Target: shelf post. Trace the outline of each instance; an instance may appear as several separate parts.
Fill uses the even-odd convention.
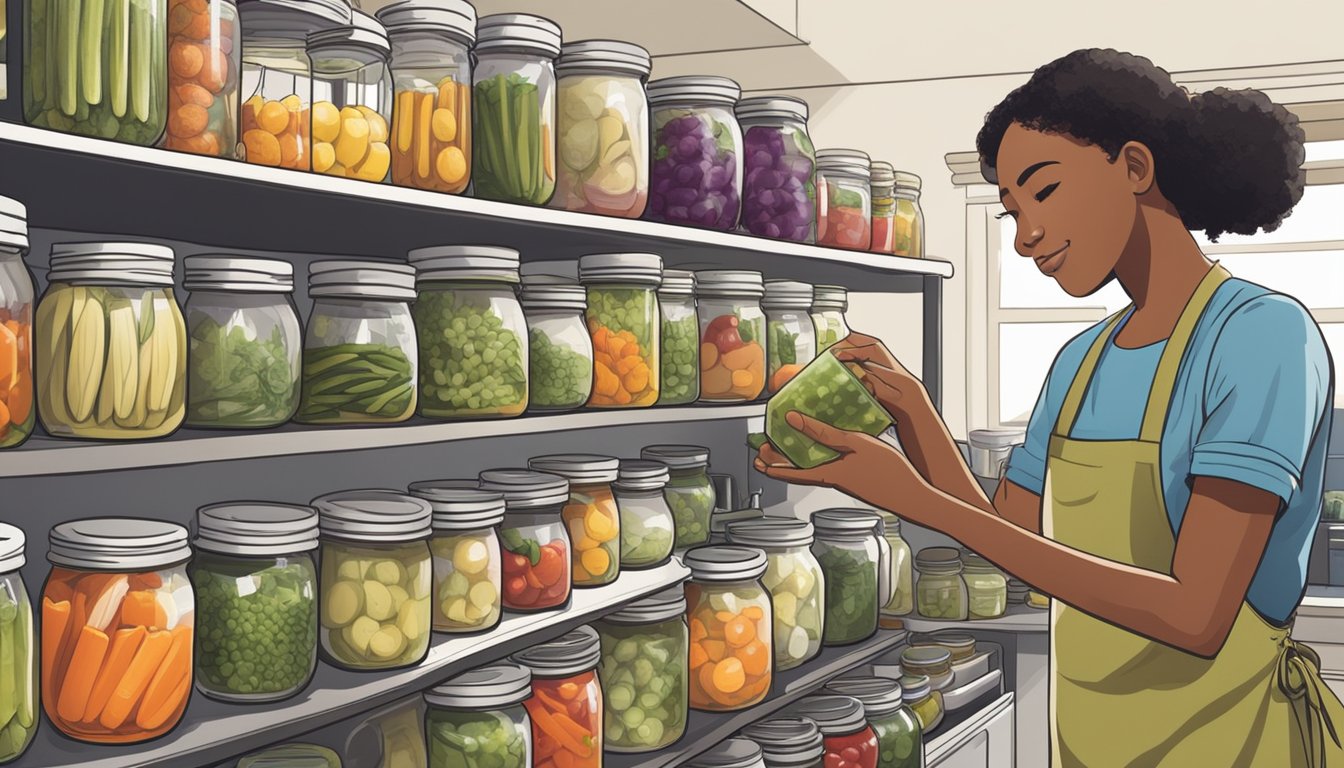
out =
[[[935,407],[941,412],[942,392],[943,323],[942,318],[942,277],[926,275],[922,277],[923,283],[923,355],[922,376],[924,384]]]

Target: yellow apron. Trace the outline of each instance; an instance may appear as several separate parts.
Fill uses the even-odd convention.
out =
[[[1051,755],[1054,768],[1125,766],[1237,766],[1343,768],[1344,707],[1320,678],[1317,655],[1289,637],[1289,629],[1272,626],[1244,601],[1227,641],[1215,659],[1204,659],[1113,625],[1056,600],[1051,605]],[[1216,264],[1188,302],[1159,361],[1138,440],[1081,441],[1069,436],[1100,355],[1125,311],[1113,316],[1087,354],[1067,394],[1050,441],[1043,502],[1043,534],[1059,543],[1114,561],[1170,574],[1175,542],[1164,502],[1160,468],[1160,441],[1179,366],[1194,329],[1215,290],[1229,275]]]

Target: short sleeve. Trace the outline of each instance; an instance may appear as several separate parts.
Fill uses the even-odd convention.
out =
[[[1051,403],[1051,381],[1056,374],[1052,369],[1042,388],[1029,420],[1023,445],[1014,448],[1010,456],[1005,475],[1006,479],[1021,487],[1038,495],[1043,494],[1046,462],[1051,431],[1060,407],[1060,402]]]

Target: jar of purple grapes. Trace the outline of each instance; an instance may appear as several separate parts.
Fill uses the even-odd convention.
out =
[[[773,96],[745,99],[738,103],[736,113],[744,133],[745,154],[741,229],[758,236],[807,243],[815,242],[817,213],[815,172],[815,150],[807,130],[808,105],[803,100],[787,97]]]
[[[721,77],[697,76],[667,78],[649,83],[647,90],[652,115],[653,135],[650,199],[644,219],[726,231],[736,228],[740,215],[743,171],[743,135],[733,110],[741,94],[737,82]]]

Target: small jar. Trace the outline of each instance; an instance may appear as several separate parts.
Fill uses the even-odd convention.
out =
[[[816,723],[823,736],[825,753],[823,759],[823,764],[832,768],[877,768],[879,748],[877,735],[866,719],[863,704],[856,698],[847,695],[827,694],[814,694],[805,697],[787,710],[791,714],[809,718]]]
[[[286,423],[293,417],[299,405],[302,332],[293,299],[293,266],[280,260],[218,256],[196,256],[186,258],[184,287],[191,292],[185,307],[189,346],[186,424],[193,427],[242,428],[267,428]]]
[[[700,393],[699,368],[699,341],[700,337],[695,295],[695,272],[664,269],[657,295],[661,319],[661,347],[660,394],[657,405],[685,405],[697,401]]]
[[[722,741],[710,749],[697,755],[686,762],[687,768],[765,768],[762,746],[754,741],[742,738],[730,738]]]
[[[273,747],[239,758],[236,768],[311,768],[341,768],[341,757],[330,748],[306,743],[291,743]]]
[[[432,510],[430,547],[433,575],[432,621],[434,631],[452,634],[476,633],[493,629],[501,619],[502,556],[497,528],[504,520],[505,505],[502,493],[480,490],[478,480],[432,480],[412,483],[407,490],[411,495],[429,502]]]
[[[924,675],[904,675],[899,680],[902,690],[902,697],[905,704],[916,716],[919,721],[921,733],[926,737],[941,723],[945,713],[941,691],[936,691],[931,688],[929,678]]]
[[[532,696],[524,702],[532,722],[534,754],[532,765],[568,765],[574,768],[600,768],[604,744],[603,723],[604,699],[597,672],[601,657],[601,643],[597,631],[585,625],[552,642],[534,646],[513,655],[512,661],[531,671]]]
[[[649,83],[647,90],[652,117],[653,132],[650,200],[644,218],[650,220],[730,232],[737,226],[741,207],[743,167],[743,136],[733,109],[741,95],[740,85],[728,78],[695,76],[666,78]]]
[[[1025,601],[1026,606],[1034,609],[1045,610],[1050,608],[1050,597],[1034,590],[1030,590],[1027,594]]]
[[[896,205],[895,218],[893,223],[894,243],[893,251],[895,255],[916,258],[924,258],[924,217],[919,201],[921,182],[920,177],[912,173],[898,171],[895,175],[895,191]]]
[[[701,341],[700,348],[700,401],[712,403],[746,402],[756,399],[766,388],[766,319],[760,303],[765,291],[761,273],[735,270],[698,271],[696,278]]]
[[[124,518],[96,518],[58,524],[50,530],[48,560],[53,565],[43,590],[41,697],[46,716],[63,734],[79,741],[100,744],[127,744],[147,741],[170,732],[179,722],[191,696],[196,598],[185,568],[191,557],[187,530],[181,526],[154,520]],[[143,692],[136,697],[118,695],[129,659],[143,659]]]
[[[232,158],[236,156],[242,45],[238,11],[234,0],[209,0],[205,4],[188,0],[168,0],[168,102],[167,127],[160,145],[167,149],[203,155]]]
[[[36,419],[34,404],[33,320],[35,289],[33,277],[23,260],[29,249],[26,208],[23,204],[6,197],[0,197],[0,337],[6,348],[14,350],[12,359],[15,364],[5,381],[0,383],[0,403],[5,406],[0,416],[0,449],[19,446],[31,435]]]
[[[385,28],[372,15],[352,10],[350,25],[314,33],[308,39],[308,49],[313,65],[313,102],[311,114],[312,170],[319,173],[381,183],[386,180],[391,164],[389,137],[393,82],[390,67],[391,48]]]
[[[928,676],[931,689],[938,691],[948,687],[955,679],[951,666],[951,654],[946,648],[935,646],[912,646],[902,650],[901,663],[903,671],[907,673]]]
[[[502,663],[471,669],[424,693],[427,709],[425,724],[428,768],[455,768],[490,765],[494,768],[529,768],[531,764],[533,724],[524,705],[532,694],[532,677],[528,670],[513,664]]]
[[[870,250],[875,253],[892,254],[894,249],[894,222],[896,210],[895,185],[895,169],[890,163],[883,161],[872,161],[870,169],[871,177],[870,181],[872,212],[872,232]]]
[[[409,418],[416,408],[417,342],[409,302],[415,298],[414,268],[381,261],[313,261],[309,274],[309,293],[314,302],[305,333],[300,407],[294,421],[307,424],[398,423]]]
[[[656,292],[661,282],[662,259],[654,254],[628,253],[585,255],[579,261],[579,279],[587,290],[588,304],[586,318],[594,349],[594,385],[588,406],[625,408],[652,406],[660,397],[660,321]]]
[[[597,621],[595,626],[601,638],[602,660],[599,670],[604,702],[604,746],[609,753],[645,753],[662,749],[678,741],[685,731],[688,714],[688,633],[684,590],[678,586],[634,603]]]
[[[1008,606],[1021,605],[1026,602],[1027,596],[1030,591],[1030,586],[1023,582],[1011,576],[1007,578],[1006,587],[1006,601]]]
[[[806,283],[783,280],[765,280],[765,294],[761,304],[766,317],[768,361],[768,393],[774,395],[817,355],[816,332],[810,312],[814,287]]]
[[[164,437],[179,428],[185,412],[187,351],[185,323],[173,292],[174,253],[169,247],[139,243],[65,243],[52,246],[47,289],[37,310],[37,382],[45,389],[38,393],[38,412],[44,428],[51,436],[119,440]],[[144,376],[130,375],[138,368],[146,372]]]
[[[636,219],[645,211],[649,184],[649,110],[644,86],[653,65],[648,51],[634,44],[612,40],[590,40],[565,44],[555,68],[559,79],[557,192],[550,204],[554,208]]]
[[[482,472],[480,478],[482,489],[503,493],[506,504],[506,516],[499,532],[503,549],[503,603],[506,610],[523,613],[537,612],[567,605],[571,594],[571,543],[562,518],[562,511],[569,501],[569,482],[560,476],[523,469],[499,469]]]
[[[872,231],[871,215],[870,160],[866,153],[850,149],[823,149],[817,151],[817,168],[824,175],[827,206],[825,236],[818,239],[818,245],[864,251],[870,248]]]
[[[528,327],[529,369],[529,411],[558,412],[580,408],[588,401],[592,393],[594,371],[592,339],[587,330],[584,320],[587,302],[585,289],[577,284],[540,283],[524,278],[521,303]]]
[[[887,602],[883,589],[884,574],[889,572],[890,553],[878,529],[882,521],[876,513],[860,510],[825,510],[812,514],[817,538],[812,548],[825,575],[825,613],[823,642],[827,645],[847,645],[864,640],[876,632],[879,607]]]
[[[641,450],[640,458],[664,463],[669,467],[670,475],[665,491],[665,496],[673,514],[676,533],[674,548],[681,549],[705,543],[710,535],[710,517],[715,507],[715,491],[708,475],[710,453],[707,448],[688,445],[652,445]]]
[[[808,104],[800,99],[778,95],[743,99],[735,106],[744,136],[744,176],[741,228],[753,235],[802,243],[813,243],[816,236],[816,187],[814,179],[816,152],[808,132]]]
[[[964,568],[963,572],[968,594],[968,619],[990,619],[1000,617],[1006,612],[1007,602],[1007,581],[1004,575],[995,565],[976,554],[967,552],[963,556]]]
[[[897,681],[881,677],[846,677],[831,681],[825,688],[837,694],[855,697],[862,703],[866,719],[874,731],[878,741],[878,768],[924,768],[921,725],[914,712],[904,705],[902,688]]]
[[[818,355],[849,335],[850,331],[845,314],[848,309],[847,289],[839,286],[819,285],[814,286],[811,313],[816,334]]]
[[[760,549],[735,546],[707,546],[693,549],[685,554],[683,562],[691,571],[691,580],[685,585],[691,640],[689,656],[691,708],[706,711],[735,711],[745,709],[763,700],[769,691],[773,675],[773,614],[771,598],[760,579],[767,569],[767,557]]]
[[[661,462],[637,460],[621,460],[618,479],[614,487],[616,500],[620,515],[621,543],[621,570],[635,570],[651,568],[666,563],[673,549],[675,534],[674,518],[664,491],[671,475],[667,466]]]
[[[957,665],[974,657],[976,653],[976,638],[971,633],[950,629],[936,631],[926,636],[920,636],[926,642],[918,642],[913,635],[910,640],[910,645],[935,645],[945,649],[949,652],[951,665]]]
[[[478,19],[478,39],[473,53],[475,58],[473,110],[473,195],[483,199],[542,206],[550,202],[556,186],[556,77],[554,62],[561,52],[561,28],[549,19],[526,14],[498,14]]]
[[[805,717],[781,716],[747,726],[741,730],[740,735],[761,746],[765,768],[822,768],[825,751],[823,737],[815,722]]]
[[[919,573],[916,585],[916,598],[919,614],[927,618],[961,621],[968,618],[968,592],[967,585],[962,576],[963,566],[958,549],[949,547],[932,547],[921,550],[915,557],[915,567]]]
[[[729,523],[726,533],[729,543],[760,548],[767,556],[768,566],[761,580],[771,595],[773,610],[773,639],[776,671],[783,671],[799,666],[817,655],[821,651],[825,610],[825,580],[821,566],[810,550],[815,532],[811,523],[794,519],[763,517],[758,519]]]
[[[0,711],[0,764],[11,762],[21,756],[30,744],[37,725],[38,692],[37,688],[39,655],[32,606],[20,571],[25,564],[25,536],[22,530],[12,525],[0,523],[0,682],[4,683],[5,692],[4,707]]]
[[[258,702],[284,700],[302,691],[314,675],[317,660],[318,600],[317,568],[314,556],[319,539],[317,514],[309,507],[257,502],[232,502],[203,507],[197,512],[196,556],[189,571],[202,612],[196,658],[196,687],[206,695],[223,701]]]
[[[432,511],[427,501],[388,490],[352,490],[323,495],[311,503],[318,510],[321,535],[321,650],[325,662],[352,671],[399,669],[419,664],[428,653],[432,622],[430,603],[433,578],[429,546]]]
[[[894,616],[906,616],[914,611],[914,592],[913,559],[911,548],[901,535],[900,531],[901,525],[899,518],[889,513],[883,513],[884,537],[891,552],[890,567],[891,598],[882,609],[882,614]]]
[[[568,481],[569,499],[560,512],[571,543],[571,570],[575,588],[603,586],[616,580],[620,573],[621,526],[620,515],[612,487],[618,476],[619,460],[613,457],[583,454],[566,454],[537,457],[528,461],[529,469],[562,477]]]
[[[529,352],[526,320],[517,295],[519,256],[517,250],[490,246],[439,246],[412,250],[407,258],[416,271],[418,296],[412,309],[419,346],[419,416],[443,420],[515,417],[527,408]]]

